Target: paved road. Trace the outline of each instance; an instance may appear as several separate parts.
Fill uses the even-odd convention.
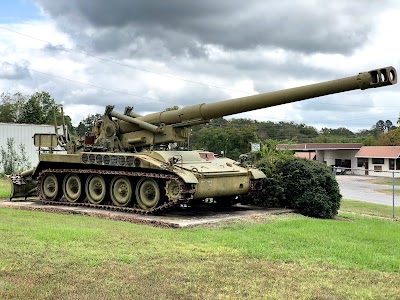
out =
[[[379,190],[388,190],[392,189],[392,185],[383,185],[371,183],[374,177],[363,176],[341,175],[337,175],[336,178],[339,184],[341,193],[343,198],[361,201],[374,203],[388,205],[392,206],[393,197],[392,194],[388,194],[380,192]],[[400,196],[395,196],[395,206],[400,206]]]

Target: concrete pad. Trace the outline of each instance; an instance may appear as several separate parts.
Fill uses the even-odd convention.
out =
[[[97,209],[89,207],[79,207],[55,205],[46,205],[36,201],[0,201],[0,207],[56,213],[67,214],[76,214],[95,217],[112,220],[125,221],[139,224],[143,224],[161,227],[180,228],[198,226],[202,226],[224,222],[228,222],[238,220],[250,219],[263,216],[290,213],[294,210],[281,208],[275,209],[238,204],[228,208],[219,208],[212,204],[207,204],[184,208],[179,208],[170,210],[154,215],[143,215],[124,212],[120,212]]]

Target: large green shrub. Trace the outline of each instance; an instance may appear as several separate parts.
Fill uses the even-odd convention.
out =
[[[325,218],[331,218],[336,215],[340,206],[340,201],[341,197],[338,184],[330,168],[322,163],[314,161],[292,157],[286,160],[282,167],[283,187],[285,191],[285,201],[291,207],[298,210],[301,214],[314,217]]]
[[[241,196],[240,201],[243,203],[247,203],[265,207],[273,207],[288,206],[285,202],[285,196],[283,184],[282,169],[282,165],[288,158],[293,156],[292,151],[276,151],[277,141],[268,139],[262,143],[261,150],[258,154],[258,161],[256,165],[257,168],[263,171],[266,176],[262,183],[262,188],[259,192],[254,192],[249,195]]]
[[[265,207],[274,207],[285,206],[284,203],[285,195],[283,185],[282,173],[281,171],[284,160],[279,157],[272,157],[269,159],[262,159],[257,163],[257,168],[263,171],[266,177],[262,182],[262,188],[261,190],[248,195],[243,196],[240,200],[243,203],[247,203]]]
[[[340,204],[341,197],[338,184],[330,168],[323,163],[294,157],[293,152],[276,150],[276,142],[272,140],[265,140],[259,154],[260,158],[256,167],[260,169],[265,173],[266,177],[263,181],[262,190],[247,196],[243,196],[239,199],[243,203],[248,203],[266,207],[284,207],[293,208],[303,215],[322,218],[331,218],[337,214]]]

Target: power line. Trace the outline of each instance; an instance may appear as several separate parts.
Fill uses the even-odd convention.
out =
[[[177,80],[183,81],[188,83],[200,85],[223,90],[228,90],[245,94],[249,95],[251,93],[228,88],[226,87],[221,87],[216,85],[212,85],[207,83],[199,82],[192,80],[185,79],[180,77],[169,75],[140,68],[125,64],[114,60],[91,54],[87,52],[76,50],[69,48],[67,48],[61,45],[53,45],[51,42],[41,39],[22,33],[15,31],[5,27],[0,26],[0,29],[6,30],[10,32],[36,40],[45,43],[49,44],[56,48],[59,48],[68,52],[72,52],[85,55],[86,56],[94,58],[121,66],[133,69],[139,71],[148,73]]]
[[[141,68],[136,67],[119,62],[114,60],[91,54],[87,52],[76,50],[59,45],[54,45],[49,41],[45,40],[29,35],[4,27],[0,26],[0,30],[1,29],[32,39],[45,43],[49,44],[54,47],[68,52],[72,52],[80,54],[100,60],[139,71],[149,73],[156,75],[165,77],[186,82],[224,90],[228,90],[238,92],[249,95],[250,93],[233,89],[218,86],[186,79],[174,76],[151,71]],[[30,71],[53,77],[88,86],[100,89],[136,97],[146,99],[153,100],[159,102],[174,103],[170,100],[166,100],[162,101],[151,97],[141,96],[118,90],[107,88],[100,86],[75,80],[57,75],[52,74],[20,66],[2,61],[5,63],[13,66],[19,68],[26,69]],[[314,102],[315,104],[319,104],[335,106],[371,107],[392,108],[400,107],[400,106],[369,106],[353,104],[339,104],[315,101]]]
[[[16,68],[25,69],[29,71],[37,73],[56,78],[72,82],[78,84],[84,85],[100,89],[113,92],[122,94],[136,97],[145,99],[152,100],[159,102],[163,102],[158,99],[153,98],[144,96],[141,96],[122,91],[103,87],[96,85],[79,81],[64,77],[57,75],[44,72],[36,70],[26,67],[18,66],[18,65],[3,61],[0,61],[1,63],[10,65],[16,67]]]
[[[48,76],[68,81],[75,83],[100,89],[113,92],[131,96],[155,101],[158,102],[162,102],[171,103],[171,101],[165,100],[167,101],[162,101],[158,99],[153,98],[144,96],[141,96],[134,94],[118,90],[112,89],[107,88],[96,85],[75,80],[57,75],[44,72],[36,70],[26,67],[18,66],[18,65],[3,61],[0,61],[1,63],[10,65],[21,69],[25,69],[29,71],[34,72]],[[351,124],[352,121],[367,119],[374,117],[379,118],[379,116],[383,116],[387,117],[389,115],[386,113],[384,114],[371,115],[369,116],[360,118],[352,119],[325,121],[322,123],[329,124],[344,123]],[[280,119],[270,118],[266,121],[257,121],[260,122],[274,122],[270,120],[273,120],[283,122],[291,122],[289,121]]]

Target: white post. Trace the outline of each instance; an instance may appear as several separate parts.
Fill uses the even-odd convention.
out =
[[[392,217],[394,220],[395,216],[395,183],[394,170],[392,173]]]

